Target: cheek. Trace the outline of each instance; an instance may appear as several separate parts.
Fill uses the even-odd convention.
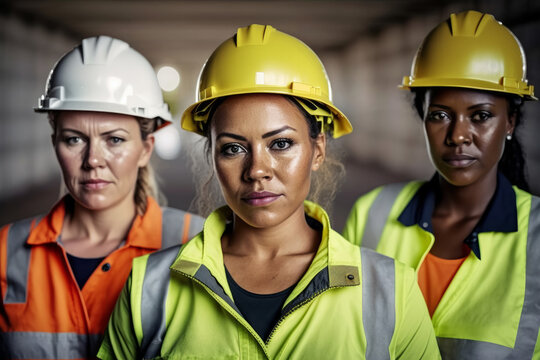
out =
[[[138,172],[139,166],[139,162],[142,156],[142,150],[133,148],[125,148],[121,149],[114,149],[110,151],[105,154],[105,159],[108,164],[112,167],[120,172],[125,173],[134,173]]]
[[[495,129],[484,134],[479,138],[478,143],[478,147],[483,151],[485,155],[495,158],[495,161],[498,161],[502,156],[505,146],[505,138],[506,134],[504,129]]]
[[[306,174],[309,174],[311,171],[312,161],[311,156],[298,154],[298,155],[289,156],[285,158],[280,161],[276,161],[276,167],[281,173],[291,177],[299,180],[306,177]]]
[[[66,149],[57,147],[55,151],[57,159],[65,178],[74,175],[81,166],[82,161],[80,154],[74,151],[70,151]]]
[[[214,172],[223,191],[226,192],[228,188],[232,186],[236,179],[240,179],[242,170],[242,165],[240,161],[230,161],[232,160],[224,161],[214,157]]]

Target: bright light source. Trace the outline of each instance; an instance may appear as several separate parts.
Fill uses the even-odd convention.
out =
[[[165,91],[171,91],[175,90],[178,86],[180,82],[180,76],[177,70],[170,66],[163,66],[158,70],[157,75],[158,81],[161,88]]]
[[[155,133],[155,150],[157,155],[161,158],[167,160],[171,160],[175,159],[179,155],[181,147],[181,140],[179,132],[174,125],[169,125]]]

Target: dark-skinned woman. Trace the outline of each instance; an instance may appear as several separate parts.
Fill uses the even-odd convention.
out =
[[[352,130],[349,121],[331,102],[329,83],[324,67],[314,52],[302,42],[269,26],[253,25],[241,29],[214,51],[201,72],[198,89],[198,101],[184,112],[182,127],[206,137],[207,153],[227,205],[209,214],[202,233],[182,247],[136,259],[132,273],[113,313],[99,356],[104,359],[165,358],[294,359],[436,359],[440,357],[426,308],[415,280],[414,271],[387,257],[351,244],[331,229],[328,217],[322,207],[306,199],[317,200],[316,194],[329,194],[335,183],[335,174],[327,168],[332,162],[325,146],[329,138],[347,134]]]
[[[516,37],[491,15],[472,11],[452,15],[429,34],[420,47],[413,63],[411,76],[404,79],[403,88],[411,90],[415,97],[414,104],[422,121],[430,158],[437,172],[429,182],[418,181],[381,187],[360,198],[351,212],[343,234],[351,242],[375,249],[417,269],[418,281],[428,306],[443,359],[539,359],[538,333],[540,322],[540,282],[538,277],[540,258],[540,200],[527,192],[523,154],[516,133],[521,123],[521,108],[524,101],[535,100],[532,87],[526,81],[524,52]]]

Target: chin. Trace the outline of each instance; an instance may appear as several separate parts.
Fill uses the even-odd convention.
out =
[[[255,228],[262,229],[275,226],[280,224],[285,220],[281,214],[277,214],[272,211],[263,209],[253,209],[250,211],[234,211],[235,217],[251,227]]]
[[[439,171],[440,176],[442,176],[445,181],[451,185],[458,187],[462,187],[474,184],[479,178],[477,174],[474,174],[468,171],[456,171],[449,173],[448,172],[444,173]]]
[[[94,211],[99,211],[108,209],[114,206],[115,202],[109,197],[101,195],[95,196],[88,196],[76,197],[72,195],[72,196],[77,204],[89,210]]]

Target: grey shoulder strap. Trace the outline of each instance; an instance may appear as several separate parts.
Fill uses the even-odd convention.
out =
[[[366,359],[390,359],[389,346],[392,339],[395,327],[395,264],[394,259],[384,256],[369,249],[361,248],[362,278],[362,312],[367,346],[366,351]]]
[[[369,209],[363,236],[361,246],[375,250],[376,249],[392,208],[396,199],[403,189],[408,184],[406,181],[401,183],[397,183],[384,186],[377,196]]]
[[[161,251],[155,252],[149,255],[146,266],[146,270],[143,281],[141,300],[141,319],[143,334],[141,345],[141,353],[144,359],[152,359],[159,355],[162,343],[166,330],[166,303],[170,278],[170,272],[169,268],[177,257],[180,246],[176,246]]]
[[[3,300],[5,304],[10,303],[26,303],[27,283],[30,261],[31,247],[26,242],[31,230],[33,224],[37,224],[41,220],[42,216],[36,216],[13,223],[8,230],[7,241],[7,262],[6,271],[7,289]]]
[[[163,207],[162,210],[162,249],[182,244],[189,240],[202,230],[204,222],[204,218],[175,208]]]

